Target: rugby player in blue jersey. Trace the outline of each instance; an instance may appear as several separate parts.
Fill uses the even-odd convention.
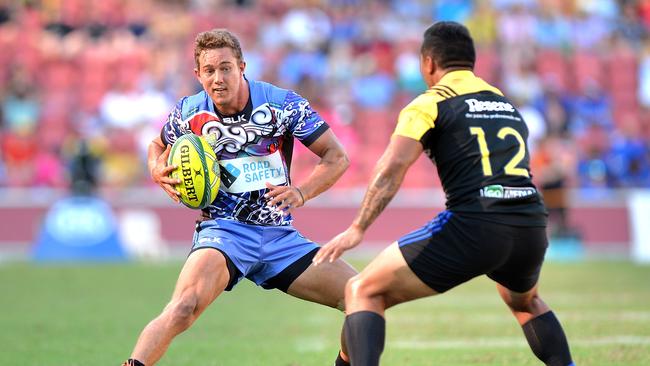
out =
[[[341,259],[323,266],[312,266],[312,260],[319,247],[292,227],[292,212],[333,185],[349,165],[346,153],[334,134],[306,100],[294,92],[263,82],[246,79],[245,65],[239,40],[227,30],[216,29],[198,34],[195,44],[196,77],[204,88],[200,93],[182,98],[175,106],[161,132],[149,145],[148,166],[152,177],[174,201],[180,200],[174,186],[178,181],[168,176],[176,167],[166,165],[171,145],[179,136],[189,133],[208,136],[218,158],[222,174],[219,194],[209,207],[203,210],[195,229],[192,248],[178,279],[171,300],[161,313],[144,328],[126,365],[152,365],[162,357],[174,337],[190,327],[203,311],[224,291],[230,291],[243,276],[266,289],[278,289],[296,297],[343,310],[345,283],[357,272]],[[296,184],[290,180],[291,157],[294,137],[321,158],[305,181]],[[335,365],[349,365],[343,344]]]

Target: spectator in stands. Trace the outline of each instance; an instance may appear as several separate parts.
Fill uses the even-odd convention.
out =
[[[558,7],[541,7],[539,10],[539,16],[537,20],[535,31],[535,40],[537,45],[542,48],[561,49],[566,49],[570,48],[571,28],[570,21],[561,11]]]
[[[528,128],[528,136],[527,145],[530,155],[534,156],[537,151],[537,147],[539,143],[547,134],[547,125],[543,115],[539,110],[532,105],[528,99],[522,98],[513,98],[513,101],[524,120]]]
[[[586,50],[596,49],[600,47],[606,47],[606,43],[613,30],[613,26],[609,20],[597,14],[591,13],[584,9],[578,11],[576,15],[572,20],[572,28],[571,33],[572,37],[571,42],[574,48]]]
[[[32,182],[34,174],[33,160],[37,150],[37,144],[35,133],[41,112],[37,95],[28,78],[27,72],[24,68],[16,67],[12,71],[5,94],[4,99],[0,105],[3,133],[0,133],[0,157],[4,158],[4,166],[6,174],[6,181],[9,185],[22,186],[29,186]]]
[[[613,187],[615,180],[608,162],[609,142],[606,130],[600,125],[596,124],[591,124],[586,130],[580,140],[581,150],[579,153],[578,169],[579,186],[583,188],[604,188]]]
[[[514,70],[518,68],[521,63],[529,59],[535,39],[535,32],[537,19],[529,7],[522,3],[516,3],[506,8],[501,14],[497,23],[503,66],[504,70]]]
[[[14,133],[22,132],[31,133],[35,130],[41,113],[39,100],[35,90],[33,81],[28,77],[28,71],[23,67],[15,66],[10,72],[11,78],[8,84],[7,92],[0,106],[4,122],[3,124],[8,131]]]
[[[569,227],[567,213],[568,205],[568,198],[567,189],[571,183],[571,176],[575,168],[576,162],[572,159],[575,155],[571,142],[559,135],[552,135],[540,140],[535,154],[532,154],[531,165],[531,169],[534,173],[534,182],[540,189],[544,197],[544,201],[549,214],[549,231],[551,236],[563,236],[570,232]]]
[[[640,19],[646,30],[650,30],[650,0],[638,0],[636,5],[638,14],[639,14]]]
[[[640,46],[642,41],[646,34],[646,32],[641,21],[639,13],[634,2],[627,2],[622,5],[622,16],[616,27],[616,32],[636,48]]]
[[[640,103],[642,107],[646,108],[650,108],[650,37],[647,37],[644,41],[640,53],[638,75],[638,83],[639,87],[638,92],[638,98]],[[650,10],[650,5],[649,6],[649,12]],[[650,0],[648,3],[650,4]]]
[[[612,139],[608,160],[608,166],[612,172],[615,186],[622,187],[650,187],[650,149],[649,142],[645,139],[641,133],[638,122],[632,117],[628,117],[626,120],[622,121],[621,126],[614,135]]]
[[[0,148],[0,187],[6,185],[8,180],[7,173],[2,154],[2,150]]]
[[[532,60],[523,59],[520,63],[516,64],[514,69],[507,73],[503,80],[505,92],[506,94],[515,96],[515,98],[524,100],[526,102],[539,99],[543,91],[542,87],[542,83],[538,74],[536,73],[535,64]]]
[[[363,108],[374,109],[378,108],[385,109],[391,105],[396,89],[395,80],[392,75],[377,69],[376,59],[370,53],[366,53],[357,58],[357,66],[360,71],[360,75],[351,83],[352,94],[356,103]]]
[[[84,195],[93,195],[99,184],[99,166],[100,162],[99,158],[93,150],[88,142],[84,140],[76,140],[71,147],[69,171],[70,175],[70,187],[73,194]]]
[[[473,11],[473,1],[467,0],[440,0],[435,3],[433,20],[442,20],[455,21],[460,23],[464,23]]]
[[[58,147],[54,146],[49,146],[41,144],[34,158],[34,170],[33,185],[43,187],[50,187],[63,188],[66,182],[65,177],[66,177],[65,168],[60,158],[60,152]]]
[[[574,135],[579,137],[585,134],[587,130],[591,126],[598,126],[608,131],[612,130],[614,126],[612,118],[612,110],[611,101],[607,91],[600,86],[597,81],[592,79],[586,82],[581,93],[575,96],[571,104],[571,115],[569,123],[569,128]]]
[[[566,136],[568,131],[570,104],[570,100],[568,96],[564,95],[556,81],[551,77],[545,80],[542,84],[542,92],[537,99],[532,101],[532,104],[541,112],[546,123],[546,134],[552,136]]]
[[[491,4],[490,0],[478,0],[475,4],[475,11],[471,13],[465,23],[468,29],[473,36],[477,48],[488,47],[493,47],[497,40],[497,22],[498,16]]]

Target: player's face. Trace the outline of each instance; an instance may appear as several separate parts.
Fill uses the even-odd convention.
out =
[[[243,78],[243,74],[245,67],[245,63],[238,60],[231,48],[225,47],[224,48],[210,49],[203,51],[199,57],[199,68],[195,69],[195,73],[204,90],[205,90],[222,113],[235,113],[239,111],[242,93],[242,88],[247,88]]]

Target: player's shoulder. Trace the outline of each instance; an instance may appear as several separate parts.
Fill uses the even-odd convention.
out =
[[[421,94],[414,99],[401,110],[398,117],[398,123],[395,132],[396,134],[414,138],[418,141],[426,131],[434,126],[438,116],[438,109],[437,104],[444,99],[438,95],[428,90]]]
[[[248,79],[252,99],[254,104],[259,104],[268,103],[278,105],[282,105],[291,91],[287,89],[277,86],[268,82]]]
[[[401,110],[400,115],[411,114],[424,114],[429,115],[435,119],[437,112],[437,104],[443,101],[448,98],[437,93],[433,89],[429,89],[415,98]]]
[[[193,95],[185,96],[179,99],[177,103],[175,109],[180,113],[182,120],[201,111],[210,111],[210,103],[212,103],[210,98],[204,90],[203,90]]]
[[[408,109],[425,109],[435,105],[444,100],[448,97],[436,93],[434,89],[430,88],[415,98],[408,104],[403,108]]]

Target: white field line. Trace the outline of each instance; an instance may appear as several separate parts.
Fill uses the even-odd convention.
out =
[[[497,349],[520,348],[527,348],[528,346],[523,335],[521,337],[501,338],[486,338],[431,340],[387,340],[386,345],[387,349],[419,350],[454,349]],[[633,346],[646,346],[650,345],[650,336],[622,335],[615,335],[597,338],[573,338],[569,340],[571,347],[604,347],[616,345]],[[304,338],[294,343],[295,350],[302,353],[320,352],[328,348],[333,341],[317,337]]]
[[[403,340],[395,341],[387,341],[386,348],[405,349],[453,349],[502,348],[527,348],[528,346],[523,336],[515,338],[485,338],[463,339],[451,339],[435,341],[413,340],[407,341]],[[584,347],[593,347],[619,345],[650,345],[650,336],[618,335],[598,338],[578,339],[573,338],[569,340],[571,346]]]
[[[393,313],[387,315],[388,320],[390,325],[395,324],[407,325],[416,324],[441,324],[448,321],[456,321],[460,318],[465,319],[471,319],[472,323],[493,324],[505,323],[514,318],[507,313],[503,312],[498,314],[480,314],[471,316],[460,314],[446,314],[442,313],[438,316],[429,316]],[[609,321],[643,323],[650,322],[650,311],[623,311],[619,312],[595,311],[582,311],[564,311],[558,312],[558,317],[566,321]]]

